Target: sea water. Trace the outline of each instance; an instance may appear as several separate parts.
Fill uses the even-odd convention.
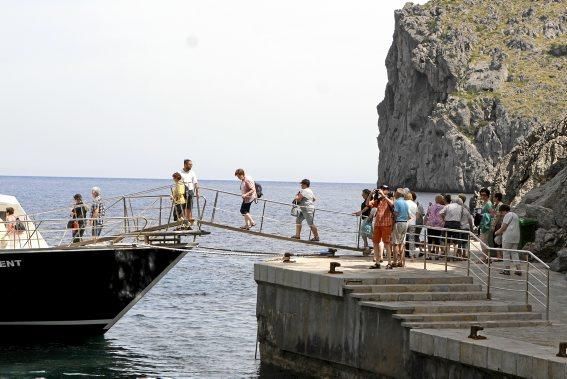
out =
[[[205,249],[200,252],[190,252],[135,306],[104,336],[77,342],[42,342],[2,343],[0,338],[0,377],[119,376],[180,377],[284,377],[290,374],[276,368],[263,365],[254,359],[256,338],[256,286],[253,273],[253,264],[273,257],[255,256],[221,255]],[[0,194],[16,196],[25,210],[30,214],[47,211],[54,208],[71,209],[73,195],[80,192],[87,203],[90,199],[90,187],[99,186],[105,199],[171,184],[168,180],[30,177],[0,177]],[[207,228],[212,234],[198,240],[202,247],[270,253],[293,252],[300,254],[320,252],[322,248],[262,238],[220,229]],[[373,184],[311,183],[318,207],[338,212],[349,213],[360,209],[362,188],[373,189]],[[321,241],[357,245],[357,220],[344,214],[319,212],[316,216],[316,223],[320,225]],[[290,236],[294,233],[294,219],[289,213],[289,205],[268,205],[265,214],[264,231]],[[215,221],[239,226],[243,224],[238,211],[240,200],[237,196],[219,195]],[[289,204],[299,189],[299,183],[277,182],[261,182],[265,198]],[[239,193],[239,181],[201,181],[203,186]],[[202,191],[207,199],[205,216],[210,218],[215,195],[213,191]],[[262,202],[252,205],[252,213],[259,227],[263,206]],[[418,193],[418,198],[426,207],[435,195]],[[301,237],[308,238],[308,230],[306,226]]]

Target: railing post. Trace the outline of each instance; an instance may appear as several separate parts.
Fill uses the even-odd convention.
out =
[[[216,191],[215,196],[213,207],[211,218],[211,222],[214,222],[218,200],[219,193],[220,192]]]
[[[357,249],[361,248],[360,247],[360,231],[361,225],[362,215],[361,215],[357,217],[358,219],[357,237]]]
[[[262,232],[264,220],[265,211],[266,207],[266,202],[264,199],[263,204],[263,206],[261,220],[260,225],[259,232]]]
[[[550,270],[551,269],[547,268],[547,280],[546,299],[546,321],[549,321],[550,307]]]
[[[159,198],[160,202],[159,211],[159,218],[158,225],[162,226],[162,208],[163,204],[162,206],[163,199],[161,195]]]
[[[424,268],[426,271],[427,267],[427,257],[429,248],[428,239],[428,230],[427,226],[424,225],[425,231],[424,250],[425,250],[424,255]]]
[[[487,287],[487,299],[490,300],[491,298],[490,288],[491,284],[491,254],[490,249],[489,247],[488,254],[488,268]]]
[[[199,196],[195,196],[196,200],[197,210],[197,216],[199,220],[202,220],[201,211],[200,207]]]
[[[529,256],[527,256],[526,265],[526,286],[525,301],[526,305],[529,304]]]
[[[467,234],[467,249],[464,251],[467,251],[467,276],[470,276],[470,269],[471,251],[471,245],[470,234],[470,230]]]
[[[125,218],[129,217],[127,215],[128,213],[126,201],[126,197],[123,197],[123,203],[124,221],[124,231],[126,234],[127,230],[127,219]],[[94,225],[94,219],[93,221],[93,227]]]
[[[447,272],[448,268],[448,233],[446,229],[445,232],[445,249],[444,247],[445,253],[445,272]]]

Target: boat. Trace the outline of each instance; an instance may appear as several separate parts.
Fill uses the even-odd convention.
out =
[[[78,240],[72,238],[68,214],[71,207],[66,207],[36,215],[28,215],[14,196],[0,195],[0,280],[2,304],[0,315],[0,340],[8,336],[84,336],[104,334],[114,325],[141,299],[192,249],[198,245],[195,241],[196,237],[207,233],[199,229],[189,230],[171,219],[171,207],[168,190],[161,188],[146,192],[109,199],[102,234],[96,238],[84,236]],[[5,221],[7,207],[12,207],[20,223],[26,226],[17,232],[10,232],[10,225]],[[132,206],[133,200],[143,200],[143,206]]]

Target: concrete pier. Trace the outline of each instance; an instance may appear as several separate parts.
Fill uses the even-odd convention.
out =
[[[338,258],[298,258],[294,264],[274,261],[255,264],[255,279],[258,284],[257,313],[261,360],[299,372],[319,377],[363,378],[368,377],[417,378],[521,377],[536,378],[567,378],[567,358],[557,358],[558,340],[567,339],[567,329],[563,324],[563,310],[553,313],[559,319],[551,325],[531,305],[503,296],[488,300],[482,287],[457,268],[445,273],[444,267],[431,265],[425,271],[421,262],[409,262],[406,268],[391,270],[369,270],[370,259],[349,256]],[[471,324],[487,328],[479,333],[489,338],[483,340],[468,339]],[[328,274],[330,261],[340,261],[342,274]]]

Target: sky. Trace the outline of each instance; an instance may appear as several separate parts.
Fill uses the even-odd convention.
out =
[[[0,0],[0,128],[3,142],[0,175],[144,178],[170,178],[173,172],[180,169],[184,158],[193,159],[195,170],[201,179],[234,179],[234,170],[241,167],[258,180],[294,181],[306,177],[314,181],[337,182],[375,182],[377,174],[377,104],[382,100],[387,79],[384,62],[393,37],[394,11],[406,2],[397,0],[319,1],[212,0],[208,1],[78,0]]]

